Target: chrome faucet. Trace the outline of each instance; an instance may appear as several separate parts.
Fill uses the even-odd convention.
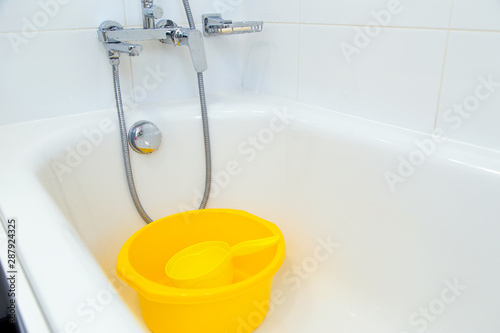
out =
[[[103,42],[105,48],[108,52],[108,57],[112,63],[118,63],[120,54],[125,53],[131,56],[138,56],[142,50],[142,46],[137,44],[131,44],[130,41],[158,40],[164,43],[176,46],[180,46],[184,45],[189,47],[195,72],[201,73],[208,68],[206,58],[202,33],[198,30],[180,27],[171,20],[161,20],[157,22],[155,21],[163,15],[163,11],[160,7],[153,4],[153,0],[141,0],[142,4],[143,18],[143,28],[129,28],[125,29],[120,23],[113,21],[106,21],[101,24],[98,31],[99,42]]]
[[[142,1],[143,21],[143,25],[144,29],[152,29],[156,28],[155,18],[156,19],[157,19],[163,16],[163,12],[162,8],[153,4],[153,0],[140,0]]]

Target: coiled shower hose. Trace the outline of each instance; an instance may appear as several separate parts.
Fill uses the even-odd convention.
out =
[[[136,208],[141,217],[147,224],[153,221],[145,211],[141,203],[135,186],[128,144],[127,130],[123,108],[119,77],[119,70],[118,66],[119,61],[112,65],[115,97],[118,114],[120,132],[121,138],[123,159],[125,168],[128,185],[130,193]],[[205,153],[205,161],[206,171],[204,195],[200,204],[199,209],[204,209],[208,201],[211,188],[211,176],[212,172],[211,155],[211,150],[208,119],[206,100],[205,94],[203,73],[197,73],[201,112],[203,126]],[[196,29],[188,0],[183,0],[183,2],[190,29]]]

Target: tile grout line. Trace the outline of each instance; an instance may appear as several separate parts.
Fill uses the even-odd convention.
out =
[[[128,26],[127,21],[126,7],[125,0],[122,1],[123,5],[124,19],[124,26],[126,27]]]
[[[299,0],[299,9],[298,26],[298,30],[297,51],[297,78],[296,97],[296,101],[299,101],[299,97],[300,77],[300,51],[301,31],[302,28],[301,23],[301,1],[303,0]]]
[[[433,130],[434,134],[437,129],[437,125],[438,121],[440,107],[442,92],[443,85],[446,66],[446,63],[448,52],[449,43],[452,18],[454,6],[454,0],[452,0],[448,25],[448,29],[446,39],[445,46],[445,50],[443,60],[442,70],[439,89],[438,96],[437,104],[434,122]]]
[[[241,73],[240,88],[245,91],[245,79],[246,61],[247,56],[248,58],[247,49],[251,49],[248,46],[249,42],[247,34],[243,34],[242,39],[240,55],[241,53],[241,62],[240,67]],[[241,5],[242,7],[242,11],[245,12],[248,7],[247,8],[247,3],[243,3]]]
[[[131,92],[133,97],[134,103],[136,102],[135,89],[133,75],[133,67],[130,55],[128,58],[128,62],[130,71],[130,75],[131,85],[132,91]],[[126,5],[125,0],[123,0],[124,21],[124,26],[127,27],[128,25],[127,18]]]
[[[447,33],[445,45],[445,50],[443,60],[442,70],[439,87],[437,104],[436,109],[434,123],[433,128],[433,132],[435,132],[437,128],[440,106],[442,91],[444,79],[445,70],[446,66],[446,62],[448,51],[449,40],[450,32],[448,31]]]
[[[128,59],[129,63],[130,73],[131,84],[132,92],[131,92],[135,103],[137,102],[136,100],[135,87],[133,71],[133,67],[131,59],[132,57],[129,56]]]
[[[357,24],[337,24],[317,23],[313,23],[299,22],[299,24],[304,25],[338,27],[379,27],[382,29],[390,29],[413,30],[441,31],[467,32],[476,33],[500,33],[500,30],[475,29],[445,28],[432,27],[392,26],[367,25]],[[55,29],[39,30],[35,33],[55,32],[82,31],[96,30],[98,27],[85,27],[83,28],[67,28]],[[298,22],[274,22],[266,21],[265,24],[279,24],[294,25]],[[0,35],[15,34],[19,34],[26,33],[23,31],[2,31]],[[129,26],[135,28],[140,28],[140,25]],[[200,24],[200,22],[196,22],[194,23]],[[185,22],[180,24],[186,24]]]
[[[335,27],[377,27],[383,29],[413,30],[438,31],[455,31],[459,32],[496,33],[500,33],[500,28],[499,30],[477,29],[453,28],[449,27],[430,27],[408,26],[383,26],[379,25],[357,24],[342,24],[324,23],[320,23],[298,22],[302,25],[318,26]],[[263,23],[270,24],[297,25],[297,22],[289,22],[267,21]]]

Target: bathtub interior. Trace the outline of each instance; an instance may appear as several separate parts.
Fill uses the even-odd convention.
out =
[[[397,167],[398,157],[414,150],[413,139],[424,139],[424,135],[275,98],[249,95],[223,98],[212,103],[210,120],[213,151],[214,174],[220,180],[208,207],[242,209],[273,222],[279,226],[286,239],[287,257],[274,282],[274,289],[278,291],[272,311],[258,332],[398,332],[417,329],[408,318],[438,296],[448,280],[468,287],[456,302],[447,306],[439,321],[429,323],[429,331],[490,332],[499,327],[494,318],[500,309],[494,300],[500,298],[498,259],[500,252],[498,217],[500,210],[495,198],[500,197],[500,167],[497,154],[451,142],[446,143],[393,193],[384,179],[384,173]],[[45,160],[37,167],[37,178],[110,280],[117,281],[115,270],[118,252],[127,238],[144,225],[130,200],[122,165],[118,128],[103,134],[103,140],[69,172],[56,172],[53,165],[67,162],[69,147],[75,149],[86,137],[81,133],[98,128],[103,118],[115,122],[114,110],[72,117],[72,128],[54,138],[49,148],[39,151]],[[163,145],[159,151],[149,156],[131,155],[136,185],[144,206],[153,219],[196,207],[193,203],[204,182],[204,161],[199,110],[196,102],[155,104],[128,114],[128,125],[140,119],[152,120],[163,132]],[[276,111],[286,115],[285,129],[273,132],[273,138],[252,154],[247,150],[250,136],[256,137],[276,119]],[[124,284],[116,290],[140,323],[141,317],[136,293]],[[236,161],[239,168],[237,174],[226,178],[228,163]]]

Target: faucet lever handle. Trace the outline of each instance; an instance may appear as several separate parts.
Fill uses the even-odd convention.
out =
[[[193,64],[196,72],[201,73],[208,69],[205,50],[204,46],[204,42],[202,33],[199,30],[191,29],[187,33],[187,45],[189,48],[191,55]]]

